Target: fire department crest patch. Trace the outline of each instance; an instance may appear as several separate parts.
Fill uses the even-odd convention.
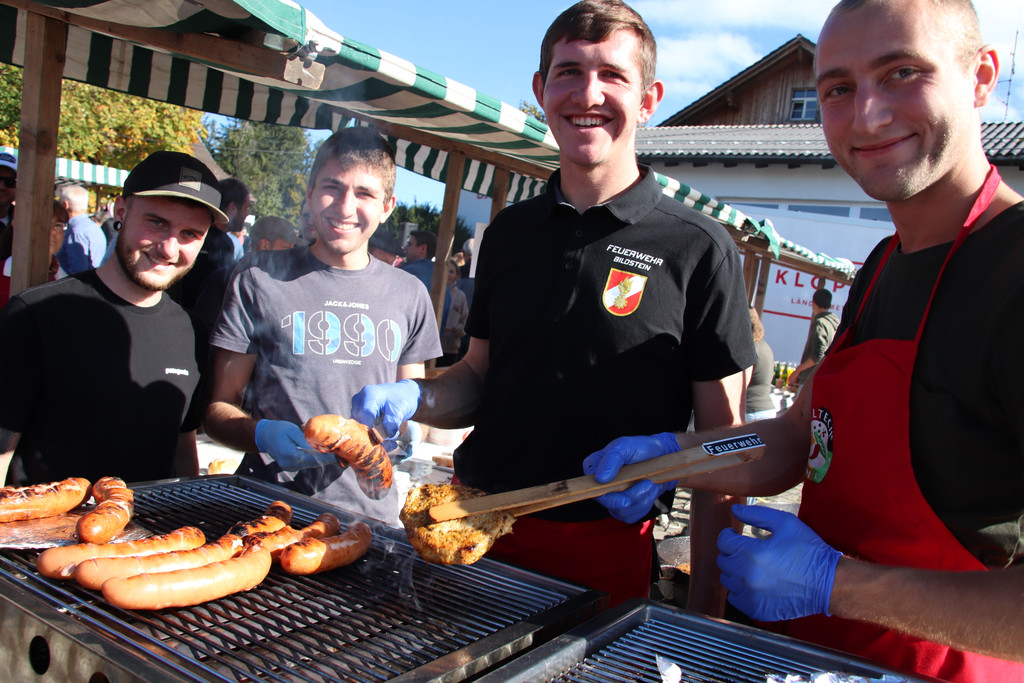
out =
[[[827,409],[820,407],[812,410],[811,429],[812,441],[807,463],[806,478],[816,483],[821,483],[827,473],[833,457],[833,418]]]
[[[647,277],[612,268],[609,274],[603,295],[603,303],[606,309],[614,315],[625,316],[634,312],[638,307],[646,285]]]

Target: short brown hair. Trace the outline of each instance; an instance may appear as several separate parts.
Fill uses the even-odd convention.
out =
[[[308,190],[313,188],[320,172],[329,159],[335,159],[344,170],[357,167],[363,167],[380,178],[385,194],[384,200],[389,201],[393,195],[396,175],[395,150],[387,140],[369,128],[360,126],[340,129],[322,143],[318,150],[312,167],[307,185]]]
[[[640,42],[637,61],[641,74],[643,91],[646,91],[655,80],[657,55],[656,41],[649,27],[638,13],[621,0],[582,0],[560,14],[549,27],[542,41],[539,72],[544,83],[550,68],[556,43],[563,39],[567,41],[585,40],[591,42],[600,42],[618,30],[629,30],[636,34]]]
[[[948,18],[954,20],[944,22],[946,39],[959,45],[964,63],[968,64],[984,43],[976,10],[971,0],[931,0],[932,5],[948,14]],[[889,5],[899,8],[902,2],[889,0],[840,0],[830,12],[826,20],[826,24],[838,15],[851,11],[863,6],[878,5]]]

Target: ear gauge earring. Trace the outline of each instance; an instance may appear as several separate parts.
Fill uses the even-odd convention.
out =
[[[120,232],[123,226],[122,221],[118,220],[115,220],[112,225],[112,229],[116,232]]]

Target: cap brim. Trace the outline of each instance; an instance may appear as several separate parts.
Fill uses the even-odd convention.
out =
[[[181,198],[202,206],[210,210],[214,218],[213,223],[218,226],[225,225],[229,222],[228,216],[221,211],[220,208],[191,194],[169,190],[158,190],[135,191],[132,196],[163,196]]]

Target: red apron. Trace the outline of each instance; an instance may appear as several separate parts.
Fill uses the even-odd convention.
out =
[[[963,547],[930,507],[919,488],[912,468],[909,435],[909,409],[911,378],[921,336],[942,274],[980,215],[987,209],[1001,178],[993,167],[963,229],[959,232],[937,278],[914,340],[874,339],[852,346],[853,330],[886,262],[900,240],[894,235],[862,301],[853,324],[842,334],[813,377],[811,430],[813,439],[799,516],[828,543],[845,554],[880,564],[950,571],[975,571],[987,568]],[[787,623],[786,634],[862,656],[895,668],[953,681],[966,682],[1024,680],[1024,665],[955,649],[864,623],[819,615]]]
[[[561,522],[525,516],[516,520],[512,533],[498,539],[488,554],[489,558],[502,560],[609,593],[609,608],[631,598],[648,598],[652,581],[653,543],[654,522],[650,520],[634,524],[626,524],[610,517],[586,522]]]

